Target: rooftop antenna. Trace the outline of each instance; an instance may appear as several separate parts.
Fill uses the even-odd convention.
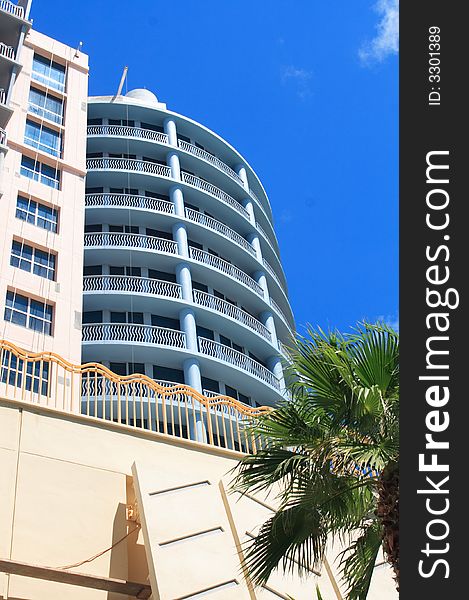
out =
[[[83,44],[83,43],[84,42],[80,41],[76,49],[76,51],[74,55],[75,58],[78,58],[79,56],[79,51],[81,51]]]
[[[127,74],[128,70],[128,66],[125,66],[123,70],[122,76],[120,82],[116,96],[119,96],[121,93]]]

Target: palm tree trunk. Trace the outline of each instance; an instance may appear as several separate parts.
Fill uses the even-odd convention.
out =
[[[383,546],[385,557],[392,567],[394,571],[397,590],[399,591],[399,578],[400,574],[399,565],[399,467],[397,463],[393,462],[385,467],[381,474],[378,484],[378,505],[376,513],[382,525],[383,531]]]

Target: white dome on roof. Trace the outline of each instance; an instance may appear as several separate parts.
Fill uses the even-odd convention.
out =
[[[151,104],[158,103],[158,99],[156,95],[150,91],[146,89],[142,88],[138,88],[133,90],[132,90],[125,94],[125,96],[131,98],[145,102]]]

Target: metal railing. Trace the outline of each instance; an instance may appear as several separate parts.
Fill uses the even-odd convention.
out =
[[[272,267],[265,258],[264,260],[263,258],[263,264],[266,270],[273,278],[282,290],[283,292],[284,290],[283,285]]]
[[[0,42],[0,55],[1,55],[8,58],[12,60],[15,60],[15,52],[13,47],[7,45],[2,42]]]
[[[258,295],[263,296],[263,291],[260,285],[253,279],[243,271],[227,261],[209,253],[194,247],[189,247],[189,253],[191,258],[197,261],[212,267],[241,282],[258,294]]]
[[[142,234],[136,234],[116,232],[100,232],[96,233],[85,233],[84,238],[84,247],[104,247],[108,246],[119,247],[126,247],[153,250],[166,253],[177,254],[178,250],[177,242],[174,241]]]
[[[85,194],[85,207],[113,207],[132,208],[148,210],[168,214],[175,214],[174,203],[164,200],[145,196],[124,194],[97,193],[99,194]]]
[[[271,341],[271,335],[267,328],[262,323],[245,311],[231,303],[205,292],[193,289],[193,294],[194,302],[199,305],[213,310],[228,316],[248,327],[269,341]]]
[[[278,378],[270,371],[265,367],[247,355],[223,344],[199,336],[199,351],[204,354],[233,365],[243,370],[267,383],[271,386],[280,391],[280,384]]]
[[[182,299],[182,289],[180,285],[172,282],[150,278],[132,276],[110,275],[99,275],[95,276],[83,276],[83,292],[89,292],[102,291],[106,292],[110,291],[148,294],[178,299]]]
[[[185,333],[177,330],[154,326],[138,324],[112,323],[101,323],[99,324],[85,324],[82,328],[82,342],[116,341],[140,343],[181,348],[186,348]]]
[[[289,321],[282,310],[280,308],[276,302],[270,296],[270,301],[271,305],[274,309],[281,317],[282,319],[285,323],[290,331],[292,331]]]
[[[246,239],[223,223],[199,211],[186,208],[185,210],[186,218],[194,222],[196,222],[210,229],[219,233],[225,237],[231,240],[251,254],[252,256],[256,256],[256,253],[253,247]]]
[[[129,126],[109,125],[89,125],[87,128],[87,135],[90,136],[100,135],[107,136],[118,136],[136,138],[159,142],[167,145],[169,142],[167,134],[149,129]]]
[[[203,149],[185,141],[178,139],[178,144],[179,148],[213,165],[225,173],[242,186],[243,186],[243,182],[239,175],[232,169],[217,157]]]
[[[275,249],[270,238],[265,231],[257,221],[256,222],[256,227],[261,233],[271,248],[274,253],[274,254],[278,255],[279,251],[277,240],[275,239],[276,248]]]
[[[6,93],[4,89],[0,89],[0,104],[6,105]]]
[[[8,0],[0,0],[0,10],[2,10],[18,17],[24,19],[24,9],[23,7],[13,3]]]
[[[7,141],[7,135],[6,131],[2,128],[0,128],[0,145],[6,145]]]
[[[90,422],[110,423],[109,426],[144,431],[206,444],[223,449],[254,453],[265,445],[264,441],[248,433],[245,426],[254,419],[270,411],[269,407],[251,407],[227,396],[219,395],[209,398],[186,385],[167,382],[158,382],[142,374],[120,376],[98,363],[76,365],[51,352],[32,353],[21,349],[6,340],[0,340],[0,397],[28,404],[39,405],[67,414],[81,414]]]
[[[249,214],[245,208],[231,196],[212,184],[203,180],[196,176],[185,172],[181,172],[181,177],[183,182],[203,191],[220,200],[231,207],[249,220]]]
[[[153,162],[136,159],[103,157],[97,158],[87,158],[86,163],[87,170],[114,170],[129,171],[154,175],[169,178],[171,177],[171,171],[170,167]]]

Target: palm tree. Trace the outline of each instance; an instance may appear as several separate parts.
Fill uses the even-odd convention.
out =
[[[365,600],[378,553],[381,547],[394,570],[397,587],[399,583],[399,543],[398,522],[399,500],[398,436],[399,396],[399,334],[384,324],[360,323],[352,334],[325,333],[320,330],[308,330],[308,337],[299,337],[290,351],[292,362],[289,368],[293,383],[289,386],[292,398],[257,420],[251,427],[252,433],[267,441],[264,448],[256,454],[246,456],[235,470],[233,489],[242,493],[278,490],[278,508],[275,514],[262,525],[257,535],[248,545],[246,551],[246,569],[255,584],[264,584],[276,568],[307,574],[309,568],[319,567],[323,559],[327,540],[338,537],[349,546],[340,556],[340,568],[349,600]]]

